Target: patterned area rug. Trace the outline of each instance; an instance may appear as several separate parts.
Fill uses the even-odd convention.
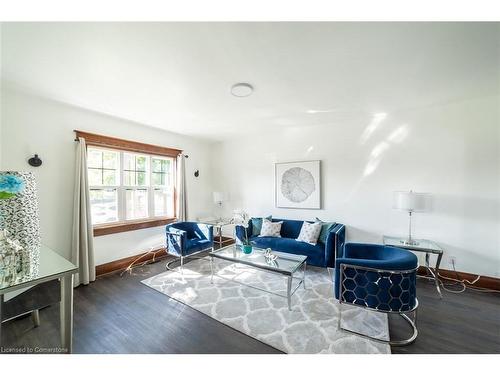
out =
[[[278,349],[289,354],[310,353],[390,353],[390,346],[357,336],[338,329],[339,304],[333,297],[333,285],[327,270],[322,268],[308,267],[306,274],[305,290],[301,285],[292,297],[292,311],[288,310],[286,298],[255,289],[224,278],[230,278],[240,282],[282,294],[286,293],[286,277],[253,269],[243,265],[235,265],[220,259],[215,259],[217,274],[211,282],[209,261],[197,258],[184,266],[182,273],[177,269],[165,272],[142,281],[146,285],[207,315],[231,327]],[[342,327],[386,339],[388,338],[388,321],[385,315],[350,306],[342,305]]]

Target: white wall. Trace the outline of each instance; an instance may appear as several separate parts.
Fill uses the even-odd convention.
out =
[[[2,170],[29,170],[35,173],[38,185],[42,239],[43,243],[67,257],[70,255],[70,247],[73,199],[75,143],[73,130],[75,129],[169,147],[183,149],[189,156],[186,162],[188,205],[188,214],[190,218],[209,214],[213,209],[211,195],[212,191],[211,172],[211,143],[103,115],[24,93],[4,86],[1,92],[1,98],[3,131],[0,139]],[[95,248],[96,264],[100,264],[140,253],[152,246],[163,244],[163,226],[95,238]],[[28,165],[26,160],[37,152],[44,162],[40,168],[33,168]],[[194,178],[193,171],[200,168],[200,178]]]
[[[346,223],[348,241],[381,242],[383,234],[404,236],[407,232],[407,215],[392,209],[392,192],[396,190],[412,190],[433,193],[433,212],[414,215],[414,233],[417,237],[435,240],[445,249],[443,268],[451,268],[448,262],[449,255],[457,258],[457,268],[462,271],[500,277],[500,174],[499,151],[500,139],[499,97],[486,97],[474,100],[391,112],[370,135],[367,129],[371,119],[345,115],[342,119],[326,121],[328,125],[305,127],[285,128],[280,132],[266,132],[243,139],[225,141],[213,152],[218,168],[216,189],[228,191],[232,199],[225,209],[243,208],[253,215],[271,215],[281,218],[310,219],[318,218]],[[277,209],[274,203],[274,163],[282,161],[322,160],[323,210]]]

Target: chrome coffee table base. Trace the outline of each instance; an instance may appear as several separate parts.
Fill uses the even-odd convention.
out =
[[[243,252],[241,247],[237,245],[232,245],[219,249],[210,253],[211,277],[212,284],[214,275],[223,279],[227,279],[248,287],[286,298],[288,305],[288,309],[291,310],[291,297],[301,285],[305,286],[306,261],[307,257],[302,255],[298,255],[279,252],[272,252],[275,256],[273,260],[269,258],[270,249],[261,249],[253,246],[251,253]],[[218,258],[230,263],[231,267],[237,265],[248,268],[284,276],[287,280],[286,291],[286,295],[244,283],[236,280],[237,274],[233,277],[226,277],[215,272],[214,258]],[[302,270],[302,277],[295,277],[295,273]],[[294,288],[292,284],[294,280],[300,280]]]
[[[292,311],[291,304],[291,297],[297,290],[302,284],[304,289],[306,289],[305,284],[306,262],[303,263],[303,275],[301,278],[293,276],[294,275],[287,276],[287,291],[286,295],[271,291],[270,290],[258,287],[236,280],[237,274],[232,278],[226,277],[219,275],[215,275],[214,257],[210,257],[211,275],[211,284],[213,281],[214,275],[222,279],[238,283],[238,284],[254,289],[262,291],[281,297],[286,298],[289,311]],[[294,279],[299,280],[297,285],[293,289],[292,284]],[[276,272],[263,269],[257,269],[260,271],[272,273],[276,274]],[[256,268],[250,266],[245,265],[242,267],[252,268]],[[232,266],[236,266],[236,264],[232,264]]]

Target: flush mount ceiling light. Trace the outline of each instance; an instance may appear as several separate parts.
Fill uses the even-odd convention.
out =
[[[252,94],[254,89],[253,90],[253,86],[248,83],[237,83],[232,86],[230,91],[233,96],[240,97],[246,97]]]

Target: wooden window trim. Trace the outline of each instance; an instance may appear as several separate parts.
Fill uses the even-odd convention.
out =
[[[132,141],[75,130],[76,136],[76,141],[80,137],[84,138],[87,146],[94,146],[120,150],[174,158],[174,171],[176,170],[175,159],[178,155],[182,153],[182,150]],[[165,225],[176,221],[176,218],[159,217],[161,218],[149,218],[141,220],[137,220],[105,224],[98,224],[93,227],[93,233],[95,237],[117,233],[136,230]],[[174,212],[176,212],[176,201],[177,193],[174,185]]]
[[[175,158],[182,153],[182,150],[143,143],[132,141],[106,136],[75,130],[77,140],[80,137],[84,138],[87,145],[111,148],[127,151],[150,154]]]
[[[123,222],[107,224],[98,225],[94,226],[93,231],[94,237],[102,236],[111,234],[124,232],[142,229],[166,225],[174,222],[178,219],[174,218],[162,218],[158,219],[150,219],[138,220],[127,222]]]

